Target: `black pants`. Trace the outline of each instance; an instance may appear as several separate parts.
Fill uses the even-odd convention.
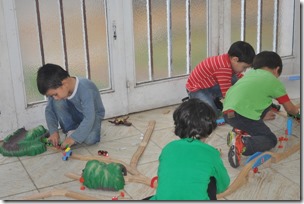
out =
[[[207,192],[210,199],[211,200],[217,200],[216,193],[216,179],[214,177],[210,177],[210,184],[209,182]],[[148,200],[153,196],[150,196],[143,199],[144,200]]]
[[[207,193],[208,191],[208,195],[210,199],[211,200],[217,200],[216,193],[216,181],[215,177],[210,177],[210,182],[208,186]]]
[[[247,118],[240,115],[236,112],[231,117],[231,113],[229,119],[227,114],[224,114],[224,117],[225,121],[233,127],[239,129],[248,133],[251,137],[244,137],[243,140],[246,147],[246,149],[243,155],[248,156],[253,154],[257,152],[262,152],[267,151],[276,146],[277,142],[277,138],[276,136],[265,123],[263,120],[263,118],[268,111],[269,111],[271,107],[269,107],[264,111],[259,120],[252,120]]]

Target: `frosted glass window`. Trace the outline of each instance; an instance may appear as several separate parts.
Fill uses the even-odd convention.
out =
[[[58,64],[68,70],[71,76],[87,77],[93,81],[100,90],[111,89],[110,73],[110,69],[108,61],[109,55],[107,44],[107,39],[106,18],[104,1],[98,0],[81,0],[77,1],[73,0],[15,0],[21,52],[24,75],[26,98],[28,105],[45,99],[38,91],[36,85],[36,74],[37,70],[42,64],[51,63]]]
[[[177,76],[185,74],[186,69],[186,45],[187,47],[186,40],[186,8],[186,3],[183,1],[173,1],[171,6],[172,28],[172,74],[173,76]]]
[[[234,42],[238,40],[244,40],[248,42],[253,46],[257,53],[264,50],[269,50],[277,52],[282,57],[292,55],[293,43],[294,11],[294,0],[252,0],[248,1],[244,0],[231,0],[231,41]]]
[[[185,0],[181,1],[165,0],[133,0],[133,11],[134,37],[136,76],[137,83],[171,78],[188,74],[188,66],[191,69],[206,57],[207,49],[206,2],[205,0]]]
[[[61,35],[60,26],[60,12],[58,8],[58,1],[56,0],[39,0],[39,4],[41,23],[42,34],[44,58],[45,58],[45,63],[52,63],[57,64],[63,67],[65,67],[64,60],[64,52],[63,52]],[[19,13],[19,10],[17,10],[17,13]],[[18,0],[21,1],[23,0]]]
[[[196,65],[200,63],[201,61],[207,57],[207,15],[206,0],[191,0],[191,16],[191,65],[191,69],[194,69]]]
[[[83,40],[83,32],[81,6],[80,1],[70,0],[63,0],[63,6],[64,20],[65,32],[67,52],[68,66],[69,71],[70,75],[77,76],[86,77],[85,66],[85,50]]]
[[[18,24],[19,36],[21,55],[24,73],[23,71],[24,76],[25,90],[28,102],[33,101],[37,101],[42,100],[45,98],[40,95],[37,89],[36,81],[36,77],[37,67],[41,66],[42,62],[41,57],[39,41],[39,35],[37,25],[37,20],[35,4],[35,0],[17,0],[16,3],[17,16]]]
[[[263,50],[267,50],[272,51],[273,49],[273,42],[274,38],[273,33],[274,17],[275,14],[274,9],[274,1],[272,0],[266,0],[268,1],[263,1],[262,6],[262,26],[261,33],[262,31],[261,40],[261,51]]]
[[[153,79],[159,79],[168,77],[167,70],[168,65],[167,60],[167,55],[168,51],[167,42],[167,24],[166,18],[167,20],[166,13],[166,1],[162,0],[152,0],[151,3],[152,25],[152,38],[153,60]]]
[[[241,37],[241,23],[242,25],[241,19],[242,21],[241,14],[242,10],[241,5],[241,0],[231,0],[231,36],[231,42],[233,42],[237,41],[242,40]]]
[[[149,69],[148,62],[149,58],[148,49],[147,23],[147,19],[146,2],[145,0],[133,0],[133,19],[134,41],[135,53],[136,75],[136,81],[139,82],[144,81],[148,81],[149,79]]]
[[[290,34],[293,33],[294,26],[294,6],[295,2],[292,0],[280,0],[279,3],[278,27],[279,38],[278,41],[278,52],[283,56],[288,56],[292,55],[293,43],[293,35]],[[295,43],[299,43],[301,42],[297,42]],[[285,17],[288,16],[288,18]],[[301,25],[296,25],[299,26]]]
[[[106,17],[104,1],[98,0],[86,0],[86,6],[88,38],[88,47],[90,67],[90,77],[93,82],[101,89],[110,88],[110,73],[108,59],[109,52],[108,51],[107,40]]]
[[[255,1],[250,0],[252,1],[246,1],[246,5],[245,12],[246,16],[245,21],[245,40],[252,45],[255,50],[257,49],[257,19],[258,9],[257,5],[258,0],[253,0]]]

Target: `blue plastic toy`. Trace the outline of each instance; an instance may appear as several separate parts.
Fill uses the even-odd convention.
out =
[[[72,149],[71,151],[70,147],[68,147],[64,150],[66,151],[62,154],[64,155],[62,158],[63,161],[69,160],[68,159],[72,154]]]
[[[221,118],[216,120],[217,125],[221,125],[225,124],[225,122],[224,118]]]
[[[292,136],[292,132],[293,118],[292,117],[288,117],[287,120],[287,132],[288,138],[291,134]]]

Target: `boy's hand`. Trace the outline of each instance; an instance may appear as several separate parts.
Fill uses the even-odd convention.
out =
[[[268,111],[265,115],[263,119],[264,121],[269,120],[274,120],[276,115],[270,110],[271,111]]]
[[[73,137],[67,137],[63,142],[61,145],[61,149],[65,149],[68,144],[68,147],[71,147],[74,143],[75,145],[75,141],[71,138]]]
[[[54,147],[57,147],[59,143],[60,139],[60,137],[58,133],[59,132],[56,132],[51,135],[50,136],[48,139],[52,144]]]
[[[300,120],[301,118],[300,109],[299,112],[295,115],[289,114],[288,112],[288,116],[293,118],[297,120]]]

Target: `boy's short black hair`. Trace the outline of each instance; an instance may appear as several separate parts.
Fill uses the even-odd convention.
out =
[[[282,61],[280,56],[276,53],[272,51],[263,51],[256,55],[256,56],[253,61],[252,67],[255,69],[259,69],[265,67],[267,67],[271,69],[275,69],[275,68],[279,67],[278,74],[281,75],[283,67]]]
[[[37,72],[37,77],[36,82],[37,80],[37,85],[39,92],[43,95],[45,95],[48,90],[51,89],[55,89],[61,86],[62,86],[62,81],[68,77],[69,77],[69,73],[60,66],[55,64],[48,63],[39,68]]]
[[[248,64],[252,64],[253,60],[255,56],[255,51],[253,47],[248,43],[244,41],[235,41],[230,47],[228,51],[229,56],[232,57],[238,57],[239,61],[237,62],[244,62]]]
[[[194,139],[207,138],[217,126],[216,119],[217,118],[215,113],[211,106],[199,99],[195,98],[192,98],[182,103],[173,113],[173,118],[175,126],[175,134],[181,138],[192,138]]]

